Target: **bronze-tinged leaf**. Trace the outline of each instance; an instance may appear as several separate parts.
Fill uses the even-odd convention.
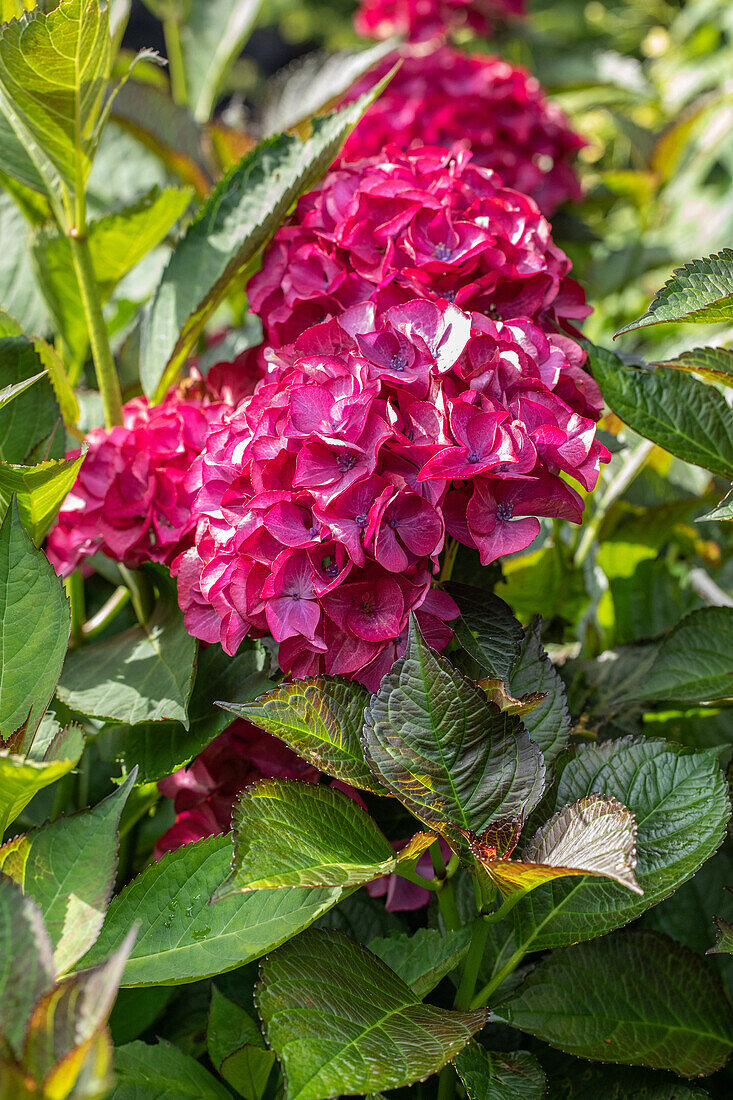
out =
[[[548,692],[535,691],[518,698],[512,695],[503,681],[497,678],[487,678],[477,681],[477,685],[486,694],[487,700],[495,705],[501,710],[513,714],[523,715],[531,712],[548,696]]]

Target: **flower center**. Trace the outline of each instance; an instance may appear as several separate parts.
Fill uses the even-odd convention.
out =
[[[513,506],[501,502],[497,507],[496,515],[498,520],[503,521],[511,519],[513,514]]]
[[[467,458],[468,462],[473,464],[479,462],[480,458],[474,449],[469,451]]]
[[[362,512],[355,516],[355,522],[359,527],[364,528],[367,526],[368,518],[366,514]]]
[[[356,456],[353,452],[348,451],[337,455],[336,460],[336,464],[340,472],[347,473],[351,471],[355,466],[357,461]]]
[[[339,574],[340,570],[337,564],[329,555],[323,558],[321,563],[322,569],[326,576],[334,580]]]
[[[391,363],[392,369],[398,372],[404,371],[407,365],[407,358],[405,354],[401,352],[397,352],[393,354]]]
[[[448,245],[443,242],[439,242],[435,246],[433,251],[434,257],[440,261],[448,261],[452,255],[452,250]]]

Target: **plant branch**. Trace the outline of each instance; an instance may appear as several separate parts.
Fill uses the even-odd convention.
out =
[[[90,640],[102,632],[130,600],[130,590],[124,586],[119,586],[96,614],[88,619],[81,628],[81,636],[83,640]]]
[[[69,234],[72,256],[87,324],[98,386],[103,402],[106,426],[109,428],[123,423],[121,391],[115,363],[112,355],[103,314],[97,281],[84,225],[77,225]]]
[[[458,910],[451,880],[448,876],[446,866],[440,848],[440,844],[438,840],[429,848],[437,882],[437,897],[442,916],[447,930],[452,931],[458,930],[462,924]]]
[[[477,995],[474,997],[470,1005],[471,1010],[477,1009],[486,1005],[491,995],[516,968],[522,960],[526,952],[522,947],[511,956],[507,962],[492,979],[484,985]]]
[[[460,982],[454,1003],[454,1008],[459,1011],[467,1011],[470,1007],[473,997],[490,929],[490,922],[481,919],[473,934],[468,953],[466,957]]]
[[[181,45],[179,22],[175,14],[169,14],[163,20],[163,29],[170,77],[172,100],[179,106],[188,106],[188,101],[184,61]]]

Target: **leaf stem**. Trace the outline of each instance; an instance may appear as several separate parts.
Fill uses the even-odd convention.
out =
[[[523,958],[526,952],[522,947],[511,956],[507,962],[492,979],[484,985],[477,995],[473,999],[470,1006],[471,1010],[477,1009],[486,1005],[491,995],[516,968]]]
[[[179,22],[175,14],[170,14],[163,19],[163,28],[167,58],[169,66],[172,100],[179,106],[188,106],[188,101],[184,60],[181,45]]]
[[[130,590],[124,586],[119,586],[96,614],[88,619],[81,629],[82,640],[89,640],[101,633],[127,603],[130,599]]]
[[[438,1087],[437,1100],[450,1100],[455,1094],[456,1074],[450,1062],[444,1066],[440,1072],[438,1083]]]
[[[459,1011],[467,1011],[471,1005],[490,929],[490,923],[482,919],[474,931],[454,1003],[454,1008]]]
[[[154,606],[154,594],[147,577],[120,564],[119,570],[128,588],[132,605],[139,623],[142,627],[148,622]]]
[[[592,549],[605,516],[612,505],[626,490],[641,470],[655,445],[652,441],[644,440],[630,453],[619,471],[608,485],[591,518],[585,526],[573,561],[576,567],[582,566]]]
[[[65,587],[70,602],[71,614],[71,644],[78,644],[83,634],[85,619],[85,607],[84,582],[81,570],[77,569],[65,580]]]
[[[439,841],[435,841],[431,846],[429,850],[437,881],[437,898],[447,931],[453,931],[460,929],[462,925],[456,902],[451,880],[448,876]]]
[[[69,234],[72,256],[87,324],[98,386],[103,402],[106,426],[110,428],[123,422],[121,391],[115,363],[112,355],[102,309],[98,285],[84,225],[77,225]]]
[[[458,541],[453,538],[449,538],[446,544],[445,553],[439,579],[442,584],[448,582],[451,578],[459,547]]]

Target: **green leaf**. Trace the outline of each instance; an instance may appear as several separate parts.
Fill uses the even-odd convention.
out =
[[[642,1097],[646,1100],[709,1100],[709,1094],[700,1088],[683,1084],[678,1077],[649,1070],[593,1064],[587,1062],[567,1059],[570,1063],[567,1073],[554,1072],[550,1079],[548,1100],[638,1100]]]
[[[41,379],[0,410],[0,461],[13,464],[25,464],[31,456],[52,434],[60,425],[61,413],[53,392],[50,380],[46,377]],[[0,337],[0,382],[4,387],[18,385],[45,373],[43,364],[31,341],[24,337]],[[63,433],[59,431],[60,455],[63,455]]]
[[[207,1050],[212,1063],[220,1075],[247,1100],[261,1100],[276,1060],[274,1052],[267,1050],[259,1027],[248,1013],[213,987],[207,1030]]]
[[[557,807],[600,791],[619,800],[634,814],[638,825],[636,877],[645,894],[639,898],[615,883],[601,883],[588,879],[560,880],[538,887],[519,902],[514,911],[516,945],[530,952],[590,939],[624,925],[674,892],[684,882],[691,877],[721,844],[731,811],[724,777],[712,752],[695,753],[684,747],[658,740],[629,738],[582,747],[563,770],[558,782]]]
[[[510,681],[512,670],[520,656],[523,636],[522,627],[517,621],[508,605],[497,596],[460,584],[450,584],[445,587],[459,606],[461,617],[454,626],[456,636],[462,647],[482,669],[484,674],[497,677],[506,683]]]
[[[621,695],[619,701],[648,700],[673,701],[683,703],[706,702],[733,697],[733,608],[721,607],[707,607],[691,612],[663,639],[654,661],[643,680]]]
[[[0,645],[2,677],[0,681],[0,737],[6,740],[23,725],[26,729],[25,744],[30,743],[56,686],[70,634],[70,610],[62,585],[45,555],[34,547],[20,521],[17,506],[13,505],[7,512],[0,528]]]
[[[194,347],[210,318],[224,299],[235,281],[242,279],[250,263],[268,241],[298,196],[312,186],[333,160],[347,136],[383,86],[383,81],[378,88],[333,115],[314,121],[312,136],[304,143],[294,137],[279,136],[258,146],[221,181],[175,248],[157,290],[143,333],[140,376],[146,395],[161,398]]]
[[[53,986],[54,978],[53,949],[43,924],[42,916],[37,906],[10,880],[0,875],[0,1035],[18,1058],[21,1054],[25,1032],[34,1007]]]
[[[466,1089],[468,1100],[542,1100],[546,1093],[547,1083],[544,1072],[534,1056],[527,1051],[499,1052],[489,1052],[474,1041],[459,1054],[455,1061],[456,1069]]]
[[[75,727],[71,727],[50,744],[42,759],[31,759],[4,750],[0,750],[0,838],[8,826],[14,821],[37,793],[70,772],[80,758],[84,747],[83,734]]]
[[[445,659],[428,646],[412,618],[405,655],[382,682],[365,713],[364,749],[376,775],[412,813],[433,829],[482,833],[495,819],[524,818],[538,802],[543,792],[545,771],[541,753],[525,731],[519,718],[486,702],[481,692]]]
[[[723,395],[717,390],[681,372],[653,373],[626,366],[613,352],[587,345],[593,374],[609,407],[634,430],[684,460],[704,467],[733,481],[733,418]]]
[[[311,53],[293,62],[268,82],[266,99],[260,117],[261,132],[266,136],[291,130],[302,122],[319,114],[331,104],[338,102],[361,77],[396,49],[400,39],[393,37],[368,48],[331,53],[325,52]]]
[[[318,677],[280,685],[253,702],[242,705],[218,704],[279,738],[318,769],[350,785],[384,795],[384,789],[373,775],[365,760],[361,742],[365,708],[370,698],[368,691],[356,682],[324,677]]]
[[[180,984],[227,972],[259,957],[296,934],[338,902],[341,890],[272,890],[240,895],[210,905],[208,900],[229,872],[232,853],[231,839],[226,836],[215,836],[180,848],[168,854],[137,877],[112,901],[101,933],[94,947],[78,966],[91,966],[119,943],[135,920],[142,926],[123,977],[122,986],[138,986]]]
[[[723,1065],[733,1048],[733,1010],[713,972],[700,956],[660,934],[644,930],[619,934],[549,954],[535,968],[517,992],[495,1010],[500,1019],[567,1052],[582,1057],[671,1070],[684,1077],[710,1074]]]
[[[698,517],[697,522],[716,521],[723,521],[733,519],[733,492],[731,492],[711,511],[702,516]]]
[[[715,917],[714,920],[716,931],[716,941],[713,947],[707,950],[706,954],[713,954],[724,953],[729,954],[733,953],[733,923],[727,921],[720,917]]]
[[[733,349],[718,347],[696,347],[680,354],[674,358],[654,363],[654,366],[679,370],[688,373],[695,373],[701,375],[705,380],[733,387]]]
[[[262,0],[192,0],[180,30],[187,98],[194,116],[199,122],[207,122],[215,109],[218,97],[228,73],[247,39],[258,13]]]
[[[132,724],[141,721],[173,719],[188,727],[188,704],[193,686],[197,643],[186,631],[183,616],[178,607],[173,584],[156,572],[161,589],[152,617],[145,626],[137,626],[90,646],[71,651],[68,655],[57,691],[58,697],[71,709],[84,715]]]
[[[3,248],[0,254],[0,302],[4,310],[18,321],[15,331],[1,331],[2,336],[19,336],[23,332],[46,332],[49,327],[48,313],[37,283],[30,251],[31,230],[23,214],[9,194],[0,190],[0,237],[3,241]],[[0,116],[0,148],[2,148],[2,116]],[[8,178],[0,172],[0,185]],[[34,197],[38,197],[35,192],[30,192]]]
[[[371,940],[368,945],[370,951],[381,959],[410,987],[419,999],[423,999],[448,974],[458,966],[468,951],[473,930],[470,924],[456,930],[447,930],[444,935],[436,928],[421,928],[411,935],[405,933]]]
[[[246,787],[239,795],[233,810],[234,855],[231,874],[214,894],[214,901],[239,892],[284,887],[345,887],[363,884],[395,870],[400,858],[369,815],[344,793],[335,789],[294,780],[267,779]],[[425,849],[435,838],[428,834],[425,839]],[[410,858],[417,858],[411,845]]]
[[[665,285],[657,294],[646,313],[636,320],[620,329],[616,336],[632,330],[671,321],[690,323],[733,321],[733,250],[725,248],[718,254],[693,261],[675,270]]]
[[[183,215],[190,201],[191,191],[172,188],[160,189],[156,187],[125,209],[109,214],[88,224],[88,242],[102,305],[107,302],[118,284],[151,250],[159,245]],[[33,247],[38,279],[58,330],[63,335],[71,361],[84,363],[88,347],[88,333],[83,304],[75,271],[71,247],[67,235],[56,229],[43,228],[36,233]]]
[[[33,345],[39,358],[46,370],[65,425],[72,427],[76,425],[80,418],[79,403],[63,362],[55,349],[43,339],[36,336],[33,340]]]
[[[64,973],[92,946],[101,928],[113,888],[117,863],[120,817],[134,780],[134,774],[116,791],[93,808],[68,817],[61,817],[10,842],[0,849],[0,871],[15,881],[39,906],[54,949],[55,973]]]
[[[231,1100],[231,1094],[219,1081],[193,1058],[170,1043],[162,1042],[152,1045],[138,1041],[116,1048],[114,1062],[117,1081],[108,1100],[159,1100],[164,1096],[166,1100]]]
[[[45,372],[41,372],[17,383],[8,385],[0,389],[0,412],[7,405],[37,381],[45,376]]]
[[[0,32],[0,112],[17,140],[26,150],[35,171],[29,173],[12,156],[8,163],[3,155],[3,169],[27,185],[37,189],[39,176],[49,196],[57,200],[64,195],[67,215],[71,216],[70,198],[86,183],[99,136],[99,123],[111,68],[111,49],[107,5],[95,0],[63,0],[57,8],[46,16],[38,7],[18,21],[6,25]],[[6,150],[0,133],[0,149]]]
[[[194,687],[188,709],[189,729],[179,722],[145,722],[130,726],[111,726],[105,731],[113,744],[120,743],[114,754],[130,771],[134,765],[139,767],[138,784],[156,782],[188,763],[231,723],[230,714],[216,707],[214,701],[222,695],[242,703],[260,694],[270,683],[267,675],[268,657],[264,648],[256,642],[243,643],[233,659],[225,654],[219,645],[209,645],[199,651]]]
[[[472,1034],[486,1023],[487,1012],[457,1013],[421,1004],[415,993],[377,957],[340,933],[310,931],[282,947],[263,962],[256,1001],[268,1043],[281,1060],[286,1081],[286,1100],[321,1100],[346,1093],[367,1093],[409,1085],[436,1072],[465,1046]]]
[[[84,458],[83,454],[76,459],[49,461],[33,466],[24,466],[0,462],[0,516],[4,516],[14,496],[22,522],[35,543],[39,545],[52,527],[60,508],[68,493],[73,487]]]
[[[568,744],[572,727],[564,683],[550,661],[541,643],[541,619],[535,618],[526,629],[520,647],[519,655],[508,682],[512,694],[519,697],[528,693],[546,693],[533,709],[523,715],[522,722],[532,740],[538,745],[548,766],[553,763],[560,753]]]

